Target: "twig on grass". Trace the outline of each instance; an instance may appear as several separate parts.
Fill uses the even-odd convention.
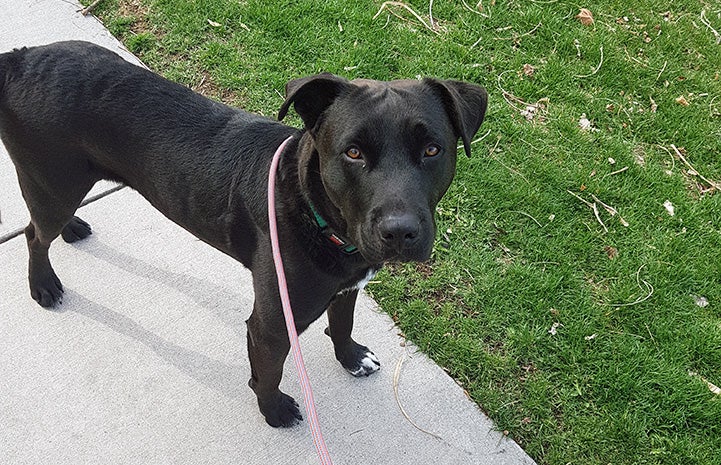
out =
[[[582,202],[592,210],[597,221],[603,228],[606,233],[608,232],[608,229],[601,219],[596,203],[589,202],[584,199],[571,191],[567,190],[568,193],[575,197]]]
[[[95,0],[89,5],[81,10],[80,9],[80,13],[84,16],[86,16],[92,12],[102,0]]]
[[[431,28],[435,30],[436,28],[436,26],[433,19],[433,0],[430,0],[429,3],[429,20]]]
[[[629,169],[629,167],[628,166],[624,166],[624,167],[616,171],[609,173],[605,174],[602,179],[607,178],[605,177],[611,176],[622,173],[623,172]]]
[[[703,381],[712,393],[718,396],[721,396],[721,388],[720,388],[712,383],[702,376],[697,373],[693,371],[689,371],[689,376],[696,377]]]
[[[402,365],[405,360],[406,354],[406,350],[404,350],[403,353],[396,366],[393,378],[393,388],[396,402],[402,414],[411,425],[420,431],[438,439],[445,442],[442,437],[432,432],[427,431],[416,424],[410,417],[405,410],[402,404],[398,393],[399,389],[399,382],[401,370]]]
[[[509,213],[516,213],[520,214],[529,218],[534,222],[540,227],[543,228],[543,225],[538,221],[531,215],[525,212],[517,210],[511,210],[513,211],[509,211]]]
[[[502,136],[498,136],[496,143],[492,149],[490,150],[489,155],[496,161],[511,172],[521,177],[526,183],[530,185],[530,181],[521,173],[514,169],[506,165],[499,159],[495,155],[495,151],[499,144]]]
[[[470,142],[470,145],[473,145],[483,140],[490,134],[492,130],[490,128],[484,135],[478,138],[477,138]],[[465,146],[461,145],[457,145],[457,150],[459,150],[463,148]]]
[[[425,28],[436,34],[440,33],[434,28],[426,23],[426,21],[412,8],[404,3],[395,1],[388,1],[383,3],[377,12],[372,19],[374,20],[385,10],[397,17],[403,20],[406,18],[403,18],[394,12],[391,8],[393,6],[405,9],[419,21]]]
[[[536,26],[529,31],[520,35],[515,35],[508,37],[494,37],[494,40],[516,40],[521,38],[522,37],[528,36],[534,33],[538,28],[542,26],[542,22],[539,22]],[[510,29],[513,26],[509,26]]]
[[[578,75],[574,76],[577,78],[586,78],[595,75],[600,69],[604,61],[604,57],[603,46],[600,46],[600,60],[596,68],[590,74],[584,75]]]
[[[649,299],[653,295],[654,291],[654,287],[648,282],[646,280],[640,279],[640,273],[641,269],[645,266],[645,264],[640,266],[636,273],[636,278],[637,284],[642,291],[646,291],[647,293],[646,297],[641,297],[632,302],[628,303],[620,304],[609,304],[609,306],[618,308],[623,307],[632,306],[643,302]],[[645,287],[640,285],[642,281]]]
[[[708,28],[710,29],[714,36],[716,40],[716,45],[717,45],[721,44],[721,33],[720,33],[713,28],[710,23],[707,19],[705,15],[706,12],[704,8],[701,13],[700,15],[700,19],[703,24]]]
[[[568,193],[575,197],[586,205],[590,208],[593,208],[592,203],[584,199],[573,192],[569,190],[567,190]]]
[[[602,206],[612,217],[618,214],[618,211],[613,207],[601,201],[599,198],[592,194],[592,198]],[[619,215],[618,216],[619,220],[623,226],[628,227],[629,223]],[[623,169],[618,171],[624,171]]]
[[[721,183],[711,180],[705,177],[689,163],[678,148],[673,144],[671,144],[671,147],[679,158],[689,169],[693,171],[693,173],[711,186],[709,190],[721,190]]]
[[[478,11],[478,7],[482,5],[482,1],[479,1],[476,5],[476,9],[471,8],[466,2],[465,0],[462,0],[462,3],[465,8],[470,11],[474,13],[485,17],[489,17],[489,15],[486,15]]]
[[[540,109],[545,112],[545,105],[549,102],[548,98],[539,99],[535,104],[529,103],[514,95],[504,89],[501,84],[501,81],[504,74],[512,71],[508,70],[499,74],[497,78],[497,85],[505,101],[528,120],[532,120],[537,114],[541,120],[545,117],[536,112]],[[523,108],[518,107],[514,102],[521,104]]]
[[[608,233],[608,229],[601,219],[599,213],[596,203],[592,203],[592,209],[595,216],[597,220],[603,228],[604,232]]]
[[[660,78],[662,74],[665,70],[668,63],[667,59],[659,72],[654,82],[657,82]]]

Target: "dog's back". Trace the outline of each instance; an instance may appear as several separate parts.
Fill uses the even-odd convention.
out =
[[[268,162],[276,139],[280,141],[294,131],[274,121],[217,103],[140,67],[129,63],[113,52],[86,42],[69,41],[41,47],[24,48],[0,55],[0,136],[18,169],[22,184],[29,184],[29,178],[39,179],[53,186],[39,186],[39,190],[68,193],[68,184],[80,185],[79,192],[103,178],[127,184],[137,190],[165,215],[204,239],[218,242],[207,234],[223,234],[223,219],[231,200],[227,196],[233,184],[248,177],[245,172],[256,172],[255,165]],[[79,202],[74,191],[68,203]],[[265,137],[252,137],[261,132]]]

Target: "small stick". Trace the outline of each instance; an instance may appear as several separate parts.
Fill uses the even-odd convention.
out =
[[[430,0],[429,5],[429,20],[431,28],[434,30],[436,29],[436,26],[433,19],[433,0]]]
[[[600,46],[600,59],[599,63],[592,73],[585,75],[577,75],[574,77],[579,78],[586,78],[595,75],[600,69],[603,63],[604,59],[604,57],[603,46]]]
[[[526,107],[530,106],[530,104],[517,97],[504,89],[501,84],[501,80],[504,74],[511,71],[504,71],[498,75],[497,80],[497,86],[501,91],[503,96],[507,103],[519,112],[523,110],[518,107],[513,103],[509,99],[509,97],[513,100],[520,103]]]
[[[592,194],[592,198],[602,206],[611,216],[615,216],[618,212],[615,208],[606,204],[596,197],[596,196]],[[626,227],[630,226],[628,222],[627,222],[619,215],[619,221]]]
[[[530,35],[534,33],[542,24],[540,21],[534,28],[527,32],[517,36],[505,37],[504,38],[494,37],[494,40],[516,40],[522,37]],[[511,27],[510,25],[509,28]]]
[[[500,143],[501,137],[499,136],[496,143],[492,149],[491,148],[490,154],[491,158],[492,158],[504,167],[513,173],[519,175],[527,184],[531,184],[530,183],[526,177],[521,173],[506,165],[500,160],[495,156],[495,151],[499,143]]]
[[[92,12],[95,8],[102,0],[96,0],[91,3],[91,4],[80,11],[80,13],[84,16],[86,16]]]
[[[575,197],[586,205],[594,211],[594,215],[598,222],[603,228],[605,232],[609,232],[607,228],[601,219],[599,213],[596,203],[592,203],[587,201],[571,191],[567,189],[567,192]]]
[[[606,177],[611,176],[622,173],[623,172],[629,169],[628,165],[616,171],[604,175],[602,179]]]
[[[721,190],[721,184],[720,184],[705,177],[698,172],[686,159],[683,155],[674,144],[671,144],[671,147],[679,158],[687,167],[695,172],[697,176],[709,184],[712,188],[717,190]]]
[[[476,14],[486,16],[476,9],[471,8],[466,2],[465,0],[462,0],[462,3],[465,8],[470,11]],[[479,2],[477,5],[477,6],[481,4],[483,2]]]
[[[705,9],[700,13],[700,18],[702,22],[705,26],[711,30],[716,40],[716,45],[717,45],[721,44],[721,33],[720,33],[713,28],[710,23],[706,18],[705,13]]]
[[[568,193],[575,197],[579,200],[585,204],[590,208],[593,208],[592,203],[587,201],[573,192],[569,190],[567,190]]]
[[[385,1],[381,6],[377,12],[372,19],[376,19],[381,13],[385,9],[392,13],[394,13],[390,10],[390,6],[395,6],[400,7],[405,9],[415,17],[422,25],[435,34],[440,34],[435,29],[428,25],[422,17],[417,13],[409,6],[401,2],[391,1]]]
[[[436,434],[428,431],[422,428],[415,423],[410,417],[405,410],[403,406],[400,401],[398,390],[401,368],[405,359],[406,351],[404,350],[403,354],[397,363],[393,378],[393,388],[396,401],[399,408],[401,412],[408,422],[414,427],[420,431],[436,438],[436,439],[443,440],[443,438]]]
[[[707,380],[707,379],[701,376],[697,373],[692,371],[689,371],[689,375],[698,378],[704,382],[712,393],[716,395],[721,395],[721,388],[720,388]]]
[[[618,308],[619,307],[623,307],[635,305],[643,302],[647,300],[651,297],[654,292],[653,286],[645,280],[639,278],[640,270],[646,265],[644,264],[639,267],[636,274],[637,285],[643,290],[645,289],[641,285],[642,281],[646,287],[648,294],[644,297],[640,298],[635,301],[630,303],[620,304],[609,304],[610,306]]]
[[[492,130],[490,128],[484,135],[470,142],[471,145],[475,144],[483,140],[490,134]],[[457,145],[457,150],[459,150],[463,148],[465,146],[461,145]]]
[[[520,214],[529,218],[536,223],[539,227],[543,228],[543,225],[534,218],[534,217],[527,213],[522,211],[512,210],[514,211],[508,211],[512,213],[516,213]]]
[[[663,66],[656,78],[655,82],[657,82],[661,76],[661,75],[665,70],[668,63],[668,61],[665,61]]]
[[[599,213],[596,203],[593,203],[592,206],[593,211],[595,216],[597,220],[603,228],[605,233],[609,232],[606,226],[601,219]]]

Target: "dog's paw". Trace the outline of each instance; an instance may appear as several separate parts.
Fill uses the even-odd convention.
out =
[[[48,308],[53,306],[62,302],[63,288],[61,282],[55,273],[51,269],[50,272],[41,277],[31,279],[30,284],[31,297],[43,307]]]
[[[355,344],[355,346],[346,351],[346,356],[339,360],[344,368],[355,377],[362,377],[367,376],[379,370],[381,366],[380,362],[373,352],[366,347],[361,345]]]
[[[298,403],[291,397],[281,392],[276,401],[270,406],[261,407],[261,412],[265,417],[266,422],[273,427],[291,427],[299,423],[303,418],[300,412]]]
[[[67,243],[72,243],[85,238],[92,234],[92,229],[88,223],[78,217],[74,216],[70,221],[63,229],[61,233],[63,240]]]

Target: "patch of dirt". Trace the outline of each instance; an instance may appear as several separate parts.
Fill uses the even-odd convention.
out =
[[[130,26],[130,32],[136,34],[147,32],[158,33],[151,26],[148,17],[150,10],[149,6],[145,5],[142,0],[124,0],[119,2],[118,9],[118,14],[122,17],[133,18],[133,22]]]

